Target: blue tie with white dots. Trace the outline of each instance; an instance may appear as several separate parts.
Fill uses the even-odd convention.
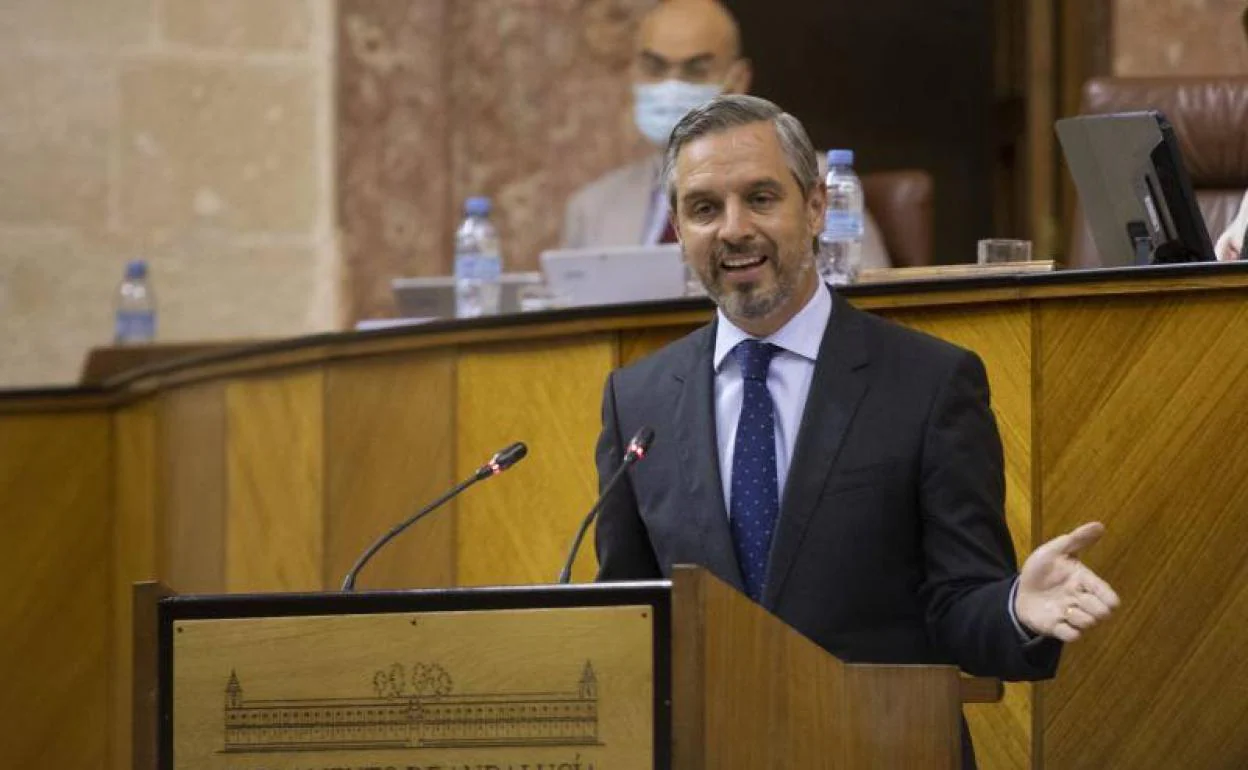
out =
[[[756,602],[761,602],[771,541],[779,513],[779,502],[773,402],[767,386],[767,375],[776,346],[747,338],[732,350],[743,374],[743,400],[734,443],[730,492],[730,525],[747,594]]]

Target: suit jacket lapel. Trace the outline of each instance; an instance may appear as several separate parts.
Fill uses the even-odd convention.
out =
[[[685,369],[674,372],[679,388],[674,413],[681,467],[680,472],[684,486],[685,510],[677,513],[687,517],[702,549],[701,563],[720,578],[743,591],[743,581],[732,540],[723,494],[716,437],[714,375],[712,360],[716,328],[714,322],[705,328],[695,355],[690,357]]]
[[[858,405],[867,389],[867,365],[870,360],[860,313],[833,292],[833,312],[822,340],[789,471],[777,529],[773,537],[763,598],[763,606],[774,607],[784,585]]]

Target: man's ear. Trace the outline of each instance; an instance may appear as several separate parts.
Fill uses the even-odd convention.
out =
[[[725,94],[748,94],[752,81],[752,64],[747,58],[739,58],[730,65],[723,84]]]
[[[827,190],[826,183],[822,180],[818,180],[806,200],[808,223],[813,235],[816,237],[823,231],[827,200]]]

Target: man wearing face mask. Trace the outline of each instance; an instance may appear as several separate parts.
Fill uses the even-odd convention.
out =
[[[664,0],[644,17],[639,29],[632,71],[635,124],[655,148],[654,156],[612,171],[576,192],[566,208],[562,244],[564,248],[652,245],[676,242],[658,175],[662,153],[673,127],[688,111],[722,94],[747,93],[751,80],[751,63],[741,56],[738,24],[718,0]],[[862,267],[888,267],[890,263],[877,226],[868,213],[866,218],[862,257]]]

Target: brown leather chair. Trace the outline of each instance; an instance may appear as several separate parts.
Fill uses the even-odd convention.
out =
[[[892,263],[895,267],[930,265],[933,261],[933,178],[926,170],[904,169],[863,174],[864,204],[878,225]]]
[[[1173,125],[1190,178],[1211,239],[1214,243],[1234,217],[1248,185],[1248,77],[1097,78],[1085,83],[1081,111],[1088,114],[1154,109],[1162,111]],[[1071,267],[1095,267],[1102,264],[1080,210],[1076,208],[1070,252],[1065,263]]]

